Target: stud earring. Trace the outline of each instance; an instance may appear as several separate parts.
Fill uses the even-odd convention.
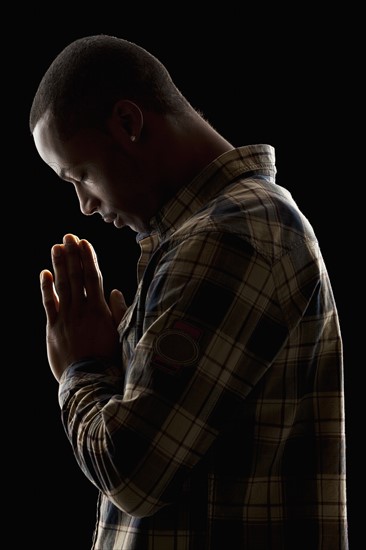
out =
[[[132,135],[130,138],[131,141],[134,142],[136,141],[136,136]]]

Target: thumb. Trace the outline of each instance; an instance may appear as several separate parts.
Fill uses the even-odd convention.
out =
[[[116,289],[113,289],[110,294],[109,305],[112,315],[114,321],[117,327],[121,319],[127,309],[127,306],[122,292]]]

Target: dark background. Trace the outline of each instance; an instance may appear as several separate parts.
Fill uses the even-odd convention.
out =
[[[10,432],[5,452],[10,459],[9,478],[12,482],[9,515],[13,522],[11,549],[31,546],[53,550],[89,550],[94,524],[97,492],[79,470],[62,427],[57,398],[58,386],[48,366],[44,339],[45,319],[39,288],[39,273],[42,268],[51,268],[50,249],[67,231],[88,239],[95,245],[103,273],[106,293],[114,287],[121,288],[129,301],[135,291],[135,274],[138,252],[134,233],[128,229],[118,230],[104,223],[99,216],[82,217],[72,186],[61,182],[38,156],[28,129],[29,108],[40,79],[55,56],[71,41],[82,36],[103,33],[116,35],[136,42],[158,57],[167,67],[179,88],[218,130],[236,146],[254,143],[269,143],[276,148],[278,176],[276,182],[288,188],[316,231],[331,278],[339,312],[344,341],[346,398],[349,519],[351,542],[356,528],[356,501],[357,465],[354,431],[360,408],[356,401],[357,387],[356,371],[359,361],[355,348],[354,309],[362,305],[353,299],[359,268],[353,255],[350,226],[355,222],[349,208],[354,199],[347,174],[349,162],[354,176],[358,168],[350,161],[346,162],[353,140],[349,125],[349,110],[355,107],[348,90],[358,88],[352,66],[357,54],[356,35],[344,37],[357,21],[357,14],[338,11],[322,17],[314,10],[281,13],[269,12],[261,5],[257,13],[244,6],[211,13],[203,8],[171,7],[172,11],[157,7],[125,8],[122,3],[117,13],[85,12],[76,19],[74,13],[23,13],[22,29],[15,21],[11,24],[18,47],[16,55],[13,44],[9,52],[10,66],[5,86],[10,92],[11,130],[4,155],[11,158],[11,177],[4,184],[10,192],[8,217],[12,220],[5,228],[4,237],[12,268],[5,266],[4,301],[12,304],[6,322],[6,346],[11,346],[11,356],[5,363],[10,378],[5,391],[9,400],[5,423]]]

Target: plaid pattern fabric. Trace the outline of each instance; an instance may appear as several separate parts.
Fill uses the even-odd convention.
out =
[[[73,364],[62,376],[59,396],[64,426],[81,469],[100,491],[93,550],[347,550],[347,535],[342,342],[335,301],[318,244],[309,222],[299,210],[288,191],[276,184],[275,151],[269,144],[240,147],[220,156],[170,202],[153,221],[151,235],[138,235],[141,251],[138,290],[119,327],[123,366],[104,363],[96,359]]]

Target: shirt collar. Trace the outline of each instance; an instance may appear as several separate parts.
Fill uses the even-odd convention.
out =
[[[181,188],[178,192],[158,213],[151,221],[152,234],[157,233],[159,242],[182,225],[184,221],[197,211],[220,191],[234,180],[242,176],[247,177],[250,172],[257,171],[275,180],[276,171],[275,162],[275,151],[272,146],[264,144],[258,144],[239,147],[223,153],[199,173],[188,185]],[[136,237],[139,242],[148,235],[140,235]]]

